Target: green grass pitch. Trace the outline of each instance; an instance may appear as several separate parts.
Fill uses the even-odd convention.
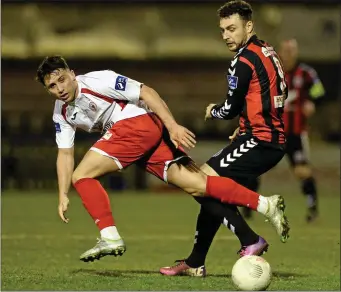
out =
[[[158,273],[159,267],[172,264],[174,260],[179,259],[189,254],[192,245],[196,219],[199,206],[194,200],[184,194],[172,193],[166,195],[153,193],[124,193],[110,194],[113,210],[119,230],[127,245],[127,252],[121,257],[105,257],[93,263],[82,263],[78,258],[81,253],[95,244],[98,232],[90,217],[83,208],[80,200],[75,194],[71,194],[71,203],[69,211],[70,223],[66,225],[60,221],[57,214],[57,194],[10,191],[2,194],[2,265],[1,278],[2,290],[178,290],[235,290],[232,284],[230,275],[233,264],[238,258],[236,253],[240,244],[230,231],[222,227],[213,243],[206,263],[208,275],[205,279],[185,277],[165,277]],[[258,214],[250,223],[258,233],[262,234],[270,243],[269,252],[264,256],[272,266],[274,277],[268,290],[340,290],[340,200],[337,187],[326,184],[320,188],[321,217],[312,225],[305,224],[305,199],[294,186],[284,182],[278,191],[286,197],[289,218],[292,228],[291,237],[288,243],[282,244],[269,224]]]

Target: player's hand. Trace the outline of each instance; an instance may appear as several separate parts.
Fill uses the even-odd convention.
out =
[[[232,141],[230,142],[233,142],[239,133],[239,129],[241,128],[237,127],[234,131],[234,132],[230,137],[229,135],[229,139]]]
[[[173,143],[177,148],[181,145],[188,148],[194,148],[196,143],[195,136],[195,134],[190,131],[186,128],[180,125],[176,124],[175,124],[169,129],[170,138]]]
[[[212,108],[217,104],[209,104],[206,109],[205,120],[206,121],[207,119],[211,119],[212,118],[211,113]]]
[[[58,209],[59,215],[63,222],[68,223],[69,221],[69,220],[65,215],[66,212],[68,208],[69,203],[69,199],[68,199],[67,195],[60,195],[59,198],[59,204]]]
[[[315,105],[312,101],[308,100],[304,102],[302,109],[302,111],[305,117],[309,118],[310,117],[315,113]]]

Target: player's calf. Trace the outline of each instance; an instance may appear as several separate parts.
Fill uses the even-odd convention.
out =
[[[312,175],[312,171],[309,165],[299,165],[295,166],[294,171],[295,175],[301,180],[301,188],[302,192],[307,198],[307,206],[308,210],[307,211],[306,220],[307,222],[311,222],[315,220],[318,216],[317,197],[317,193],[316,182],[313,176]]]

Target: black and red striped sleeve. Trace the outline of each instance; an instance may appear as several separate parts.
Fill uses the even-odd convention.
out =
[[[228,82],[228,90],[225,101],[213,107],[211,111],[211,117],[218,119],[223,119],[227,120],[232,119],[241,113],[245,102],[245,98],[248,92],[249,86],[252,78],[253,72],[253,68],[246,62],[244,57],[238,57],[232,60],[230,68],[228,70],[227,80]]]

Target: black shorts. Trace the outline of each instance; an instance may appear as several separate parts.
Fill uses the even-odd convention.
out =
[[[287,138],[286,153],[288,156],[289,161],[291,166],[293,167],[297,165],[304,164],[308,164],[309,160],[308,158],[309,154],[309,143],[308,136],[306,132],[305,132],[300,135],[288,135]]]
[[[285,149],[284,145],[273,144],[261,141],[254,137],[247,135],[240,135],[237,139],[214,155],[206,163],[221,176],[230,178],[242,185],[250,189],[254,188],[252,186],[258,177],[274,167],[282,159],[285,154]]]

